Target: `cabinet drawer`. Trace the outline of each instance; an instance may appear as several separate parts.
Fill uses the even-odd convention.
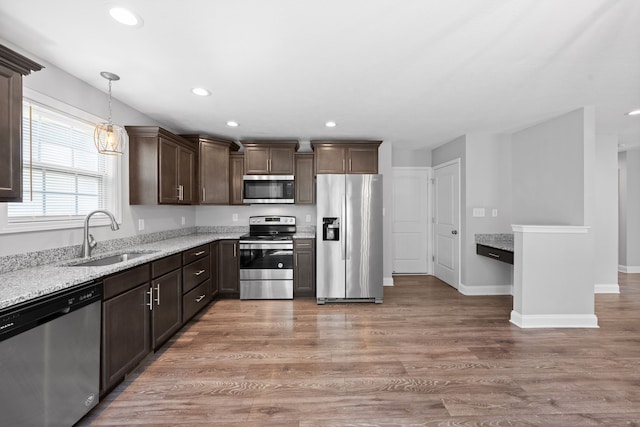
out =
[[[209,278],[210,274],[210,263],[209,256],[208,256],[183,267],[183,293],[186,293],[202,282]]]
[[[210,252],[209,244],[205,244],[189,250],[182,252],[183,262],[184,266],[204,257],[208,256]]]
[[[181,255],[178,253],[158,260],[151,263],[151,270],[152,278],[155,278],[165,274],[171,271],[181,267],[182,263]]]
[[[103,300],[106,300],[131,289],[150,280],[149,264],[145,264],[126,271],[112,275],[103,279],[104,291]]]
[[[314,239],[294,239],[294,248],[297,249],[313,249],[314,247]]]
[[[513,252],[508,251],[487,246],[479,244],[476,244],[476,253],[479,255],[484,256],[500,261],[511,264],[513,264]]]
[[[207,305],[210,300],[210,296],[208,290],[210,285],[208,280],[207,280],[183,296],[183,323],[187,321],[200,310]]]

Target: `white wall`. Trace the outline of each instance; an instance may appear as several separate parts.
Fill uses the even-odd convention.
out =
[[[585,182],[588,174],[593,174],[593,166],[594,146],[594,134],[584,136],[589,132],[593,133],[593,108],[584,108],[563,115],[514,134],[512,148],[513,186],[513,224],[564,225],[591,225],[592,202],[595,189],[593,183]]]
[[[620,185],[621,199],[621,230],[626,231],[621,254],[620,266],[622,271],[640,273],[640,150],[630,150],[620,154],[621,159],[620,166],[620,173],[621,181]]]
[[[166,206],[128,206],[128,154],[122,155],[122,224],[120,230],[113,232],[108,226],[92,227],[92,233],[97,241],[132,236],[138,234],[168,230],[195,225],[195,211],[194,207]],[[24,86],[99,117],[107,118],[108,112],[107,84],[103,89],[99,90],[16,46],[1,41],[7,46],[45,66],[42,70],[24,77]],[[0,234],[0,256],[23,253],[39,250],[81,244],[83,236],[82,228],[26,233]],[[140,112],[114,99],[112,107],[114,122],[124,125],[160,125]],[[145,219],[145,230],[141,232],[137,231],[138,218]],[[185,217],[185,225],[181,224],[182,217]],[[97,75],[103,70],[96,70]],[[118,93],[115,89],[114,97]]]
[[[511,265],[493,260],[476,254],[475,234],[496,233],[511,233],[511,200],[512,196],[511,179],[511,139],[509,135],[482,134],[467,134],[466,139],[466,200],[463,214],[466,218],[466,231],[463,237],[466,256],[463,259],[462,283],[461,292],[469,294],[509,293],[512,284],[513,270]],[[473,208],[485,208],[485,217],[473,217]],[[497,209],[497,217],[492,216],[492,209]],[[478,289],[467,289],[473,287]]]
[[[595,181],[595,211],[594,230],[595,248],[594,279],[597,292],[619,292],[618,281],[618,182],[618,154],[617,149],[618,137],[610,135],[597,135],[595,151],[596,166]]]
[[[316,214],[316,205],[239,205],[237,206],[195,206],[195,221],[198,226],[241,226],[248,227],[250,216],[263,215],[288,215],[296,217],[298,227],[305,226],[315,226]],[[237,221],[232,220],[235,213],[238,217]],[[308,217],[311,221],[306,221]]]
[[[404,149],[393,147],[392,154],[392,167],[427,167],[431,166],[432,159],[431,158],[431,149]]]

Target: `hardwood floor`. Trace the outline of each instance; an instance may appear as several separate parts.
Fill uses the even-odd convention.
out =
[[[640,425],[640,274],[620,274],[621,295],[596,294],[596,310],[600,329],[521,329],[509,323],[511,296],[464,296],[431,276],[396,276],[396,287],[385,287],[383,304],[329,304],[317,307],[315,300],[275,301],[220,300],[212,304],[101,402],[97,408],[78,424],[82,426],[120,425],[295,426],[631,426]]]

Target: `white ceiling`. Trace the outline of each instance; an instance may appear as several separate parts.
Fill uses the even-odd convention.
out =
[[[122,78],[113,87],[114,97],[179,132],[218,134],[238,139],[283,137],[300,139],[362,137],[393,141],[394,146],[413,149],[436,146],[469,132],[502,132],[517,129],[586,105],[596,105],[598,133],[617,133],[625,146],[640,146],[640,116],[630,117],[623,114],[640,106],[640,0],[165,0],[59,0],[0,0],[0,37],[106,92],[107,83],[98,73],[111,70]],[[124,27],[111,19],[107,8],[115,3],[129,7],[142,17],[145,24],[139,28]],[[198,85],[208,88],[213,95],[201,99],[189,91]],[[229,119],[241,123],[236,129],[224,125]],[[339,125],[329,130],[323,124],[332,119]]]

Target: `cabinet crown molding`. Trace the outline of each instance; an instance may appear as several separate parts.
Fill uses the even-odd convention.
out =
[[[0,44],[0,64],[8,68],[25,76],[31,73],[31,71],[38,71],[45,67],[10,49],[5,46]]]

